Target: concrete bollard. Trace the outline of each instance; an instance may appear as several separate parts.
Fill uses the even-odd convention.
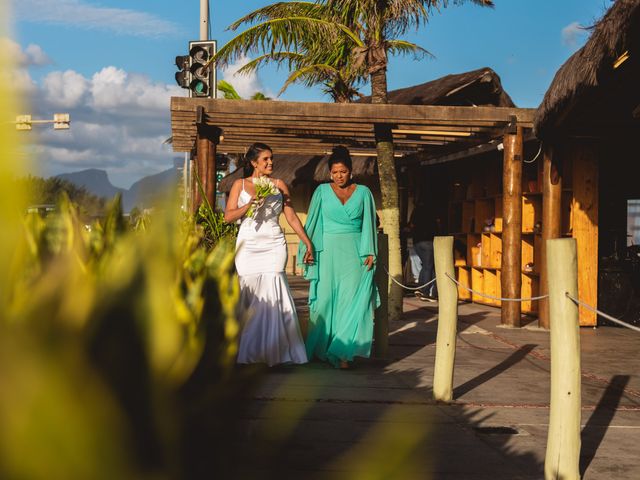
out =
[[[451,402],[453,398],[453,380],[455,356],[458,309],[458,292],[456,284],[445,274],[455,278],[453,251],[454,238],[450,236],[434,237],[434,255],[437,287],[438,291],[438,322],[433,387],[433,397],[435,401]]]
[[[551,359],[551,386],[548,437],[545,461],[545,480],[559,479],[568,480],[579,480],[580,437],[581,415],[581,380],[579,319],[578,306],[566,296],[567,291],[573,298],[578,298],[576,241],[572,239],[547,239],[546,248],[548,281],[550,324]]]

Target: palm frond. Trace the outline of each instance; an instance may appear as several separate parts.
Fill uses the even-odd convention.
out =
[[[387,48],[390,54],[395,55],[414,55],[414,59],[420,59],[425,57],[434,58],[436,57],[433,54],[419,45],[403,40],[394,39],[386,41]]]
[[[260,50],[273,53],[285,50],[296,50],[307,42],[309,38],[322,39],[330,43],[338,34],[339,30],[333,22],[326,20],[304,17],[288,17],[269,20],[251,27],[232,39],[219,50],[214,60],[218,66],[224,67],[238,58]]]
[[[250,61],[237,70],[237,73],[244,75],[251,73],[267,63],[275,63],[279,66],[283,63],[287,62],[290,67],[296,63],[303,63],[306,57],[301,53],[289,51],[284,51],[282,52],[276,52],[262,55]]]
[[[271,100],[271,98],[264,95],[265,94],[261,92],[257,92],[252,95],[251,100]]]
[[[327,12],[328,8],[322,4],[314,2],[278,2],[258,9],[239,19],[230,25],[226,30],[236,30],[242,25],[256,23],[278,18],[297,17],[320,18],[328,18]]]
[[[230,100],[237,100],[242,98],[240,96],[234,87],[229,83],[224,80],[219,80],[217,83],[217,90],[223,93],[224,98]]]
[[[315,64],[313,65],[308,65],[300,68],[291,73],[278,94],[281,95],[288,87],[294,83],[302,82],[309,86],[315,84],[324,82],[331,76],[336,74],[337,70],[332,66],[325,64]]]

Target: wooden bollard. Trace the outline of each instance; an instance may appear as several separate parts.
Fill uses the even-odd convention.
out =
[[[453,254],[453,244],[454,238],[450,236],[434,238],[434,255],[437,287],[438,293],[438,320],[435,361],[433,384],[433,397],[435,401],[450,402],[453,398],[453,380],[455,357],[456,337],[458,310],[458,292],[456,284],[447,276],[455,277]]]
[[[580,454],[581,398],[581,384],[579,314],[578,307],[565,293],[569,293],[574,298],[578,298],[576,241],[572,238],[547,240],[546,247],[549,301],[551,356],[551,386],[548,437],[545,461],[545,480],[559,479],[568,480],[580,480],[579,463]]]

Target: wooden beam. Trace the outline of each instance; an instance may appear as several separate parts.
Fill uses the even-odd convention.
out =
[[[503,215],[501,289],[503,298],[521,298],[522,272],[521,244],[522,236],[522,166],[523,144],[523,128],[517,125],[515,118],[504,137],[503,184]],[[514,301],[502,302],[501,315],[501,323],[508,326],[521,327],[521,303]]]
[[[371,129],[371,121],[367,119],[343,119],[339,117],[307,117],[295,115],[278,115],[268,118],[245,115],[236,115],[229,113],[214,113],[207,114],[207,124],[219,126],[227,125],[236,126],[250,125],[257,127],[266,126],[290,128],[302,125],[306,128],[311,127],[330,130],[332,126],[358,129]],[[399,116],[392,124],[396,124],[398,129],[450,129],[462,131],[480,131],[488,129],[504,128],[507,122],[503,120],[497,121],[485,121],[475,120],[471,122],[457,119],[449,120],[436,120],[427,118],[421,119],[405,119]],[[173,111],[172,119],[185,122],[193,119],[193,112],[179,112]]]
[[[471,122],[475,120],[486,121],[509,121],[510,117],[515,116],[518,124],[527,127],[531,127],[536,109],[527,109],[500,107],[468,107],[446,106],[410,105],[353,103],[287,102],[273,102],[245,100],[204,99],[200,98],[171,97],[171,111],[193,111],[198,106],[203,106],[208,115],[212,112],[223,113],[242,113],[254,116],[277,115],[290,115],[294,113],[303,117],[315,117],[322,116],[346,119],[355,119],[372,123],[397,123],[400,118],[422,120],[426,119],[443,120],[457,119]]]
[[[547,256],[546,252],[547,240],[559,238],[562,236],[562,183],[561,168],[559,168],[559,152],[548,146],[544,148],[543,159],[543,180],[542,225],[542,239],[540,251],[540,261],[536,261],[540,270],[540,283],[539,287],[540,295],[546,295],[548,291],[548,281]],[[547,299],[539,300],[539,326],[546,329],[550,329],[549,303]]]
[[[419,152],[407,160],[420,161],[420,165],[426,166],[444,163],[464,159],[466,159],[503,148],[502,135],[499,137],[492,131],[485,131],[490,137],[484,142],[456,152],[437,156],[423,152]],[[526,129],[524,134],[523,141],[525,143],[536,139],[530,129]]]

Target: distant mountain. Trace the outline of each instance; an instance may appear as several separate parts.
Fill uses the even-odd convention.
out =
[[[89,192],[97,196],[110,199],[118,193],[122,193],[124,211],[129,212],[133,207],[146,208],[154,206],[156,200],[169,189],[177,187],[182,174],[174,167],[159,173],[144,177],[132,185],[129,190],[117,187],[111,184],[106,171],[97,169],[91,169],[59,175],[56,177],[67,180],[78,186],[84,187]]]
[[[114,186],[110,181],[106,172],[106,171],[98,169],[88,169],[80,171],[59,175],[56,177],[69,181],[77,186],[83,187],[89,192],[97,196],[110,199],[118,193],[126,190]]]
[[[123,198],[123,207],[126,212],[135,206],[142,208],[146,208],[154,205],[157,199],[166,193],[169,189],[177,187],[180,180],[181,174],[176,168],[171,168],[160,173],[144,177],[132,185],[129,190],[124,193]]]

